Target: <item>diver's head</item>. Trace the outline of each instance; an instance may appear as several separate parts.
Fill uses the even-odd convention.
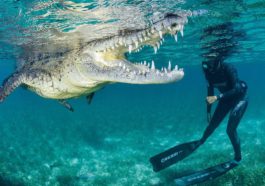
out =
[[[214,61],[206,61],[202,62],[202,67],[205,72],[207,72],[214,73],[218,71],[221,67],[222,62],[220,60],[216,60]]]

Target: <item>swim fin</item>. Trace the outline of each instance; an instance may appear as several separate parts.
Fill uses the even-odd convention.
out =
[[[182,177],[180,177],[174,180],[175,184],[178,186],[187,186],[191,185],[196,184],[207,181],[207,180],[211,180],[224,174],[230,170],[235,167],[240,163],[234,160],[232,160],[224,163],[222,163],[217,165],[203,170],[197,171]]]
[[[153,167],[153,169],[156,173],[157,172],[166,168],[172,165],[188,156],[198,148],[200,144],[200,140],[196,140],[198,141],[194,141],[178,145],[169,149],[150,158],[150,161]]]

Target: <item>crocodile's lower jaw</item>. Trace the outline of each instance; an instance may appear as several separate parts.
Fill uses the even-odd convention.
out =
[[[177,34],[179,31],[183,37],[184,24],[187,22],[187,18],[185,18],[173,14],[169,16],[165,16],[165,18],[155,23],[149,28],[140,29],[133,31],[125,31],[120,35],[110,37],[104,40],[92,44],[95,51],[96,49],[96,53],[94,56],[96,60],[96,64],[101,67],[105,69],[104,76],[103,73],[99,79],[106,81],[119,82],[139,84],[148,84],[167,83],[176,81],[181,79],[184,75],[183,69],[180,69],[176,66],[172,68],[170,61],[168,66],[164,67],[160,70],[155,68],[155,64],[153,60],[151,63],[144,62],[138,63],[133,63],[125,59],[125,52],[136,52],[141,50],[143,46],[149,45],[153,47],[155,54],[162,44],[164,40],[164,34],[172,34],[177,42]]]

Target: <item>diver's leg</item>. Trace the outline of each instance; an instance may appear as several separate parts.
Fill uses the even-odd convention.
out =
[[[200,144],[203,144],[207,139],[214,131],[219,125],[222,121],[231,108],[231,104],[230,104],[227,102],[219,102],[214,113],[212,118],[209,124],[205,130],[203,135],[200,141]]]
[[[73,112],[75,110],[73,108],[66,100],[62,99],[63,100],[58,100],[60,104],[62,104],[64,107]]]
[[[23,74],[18,72],[17,72],[13,74],[12,75],[5,79],[1,87],[0,88],[0,102],[3,102],[6,97],[11,94],[14,90],[15,89],[22,84],[23,76]]]
[[[233,147],[235,155],[235,159],[236,161],[240,161],[241,159],[241,155],[240,140],[237,133],[237,127],[242,117],[243,116],[248,104],[248,102],[247,100],[243,100],[236,104],[236,105],[231,112],[230,115],[227,128],[227,133],[229,137]]]

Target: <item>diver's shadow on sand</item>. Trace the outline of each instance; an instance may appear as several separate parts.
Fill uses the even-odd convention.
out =
[[[95,127],[90,127],[88,128],[80,128],[82,129],[78,130],[78,133],[82,140],[88,144],[90,146],[96,149],[100,149],[104,148],[104,144],[105,134],[101,132],[101,130],[99,128]]]

